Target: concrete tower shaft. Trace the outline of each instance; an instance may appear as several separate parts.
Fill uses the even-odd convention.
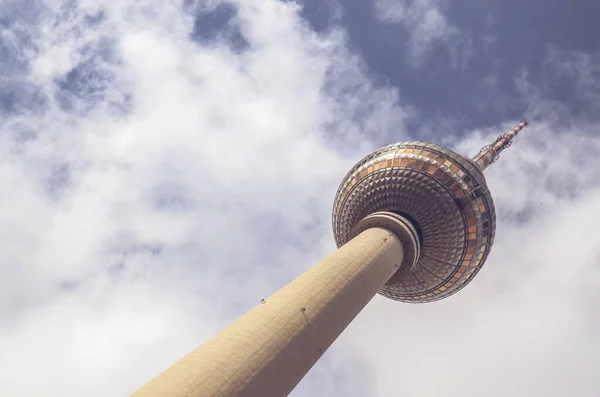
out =
[[[338,250],[270,297],[136,392],[131,397],[209,397],[213,396],[264,397],[287,396],[347,326],[388,280],[403,266],[408,269],[413,267],[419,251],[418,237],[409,221],[393,214],[378,214],[369,220],[382,226],[367,228]]]

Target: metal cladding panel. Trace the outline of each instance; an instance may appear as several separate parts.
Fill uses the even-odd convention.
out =
[[[388,283],[380,290],[380,294],[395,300],[414,303],[435,301],[453,294],[463,288],[477,273],[483,265],[492,247],[495,231],[495,211],[493,201],[482,173],[473,161],[439,145],[417,142],[405,142],[387,146],[370,154],[357,163],[342,181],[335,198],[333,212],[333,227],[336,242],[339,248],[347,242],[350,231],[364,217],[378,211],[389,211],[407,215],[415,221],[422,235],[421,255],[411,273],[394,283]]]

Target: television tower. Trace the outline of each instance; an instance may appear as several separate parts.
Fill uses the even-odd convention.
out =
[[[495,233],[495,209],[483,172],[510,144],[519,131],[530,123],[524,119],[518,126],[481,150],[472,160],[439,145],[417,142],[396,143],[373,152],[358,162],[344,178],[336,194],[333,209],[333,228],[338,250],[284,287],[134,393],[132,397],[276,397],[288,395],[334,341],[377,292],[394,300],[413,303],[432,302],[454,294],[468,284],[480,270],[490,253]]]

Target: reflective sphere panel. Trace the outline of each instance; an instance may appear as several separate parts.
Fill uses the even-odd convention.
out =
[[[430,302],[449,296],[464,287],[478,272],[487,258],[493,242],[495,230],[495,212],[493,202],[482,173],[472,161],[450,150],[437,145],[418,142],[406,142],[387,146],[367,156],[355,165],[342,181],[334,202],[333,215],[333,225],[335,238],[338,248],[346,243],[351,230],[364,217],[378,211],[388,211],[401,214],[412,220],[418,227],[422,236],[421,252],[418,262],[409,274],[393,278],[379,291],[382,295],[399,301],[410,302]]]

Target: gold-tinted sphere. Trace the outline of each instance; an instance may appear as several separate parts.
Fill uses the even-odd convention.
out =
[[[421,251],[418,261],[409,274],[393,278],[379,291],[383,295],[395,300],[414,303],[435,301],[455,293],[471,281],[483,265],[491,249],[495,231],[495,211],[493,201],[482,172],[472,161],[450,150],[434,144],[415,142],[405,142],[387,146],[370,154],[357,163],[344,178],[336,195],[333,211],[333,226],[336,243],[340,247],[348,241],[351,230],[365,217],[375,212],[386,211],[401,214],[413,222],[418,229],[421,241]]]

